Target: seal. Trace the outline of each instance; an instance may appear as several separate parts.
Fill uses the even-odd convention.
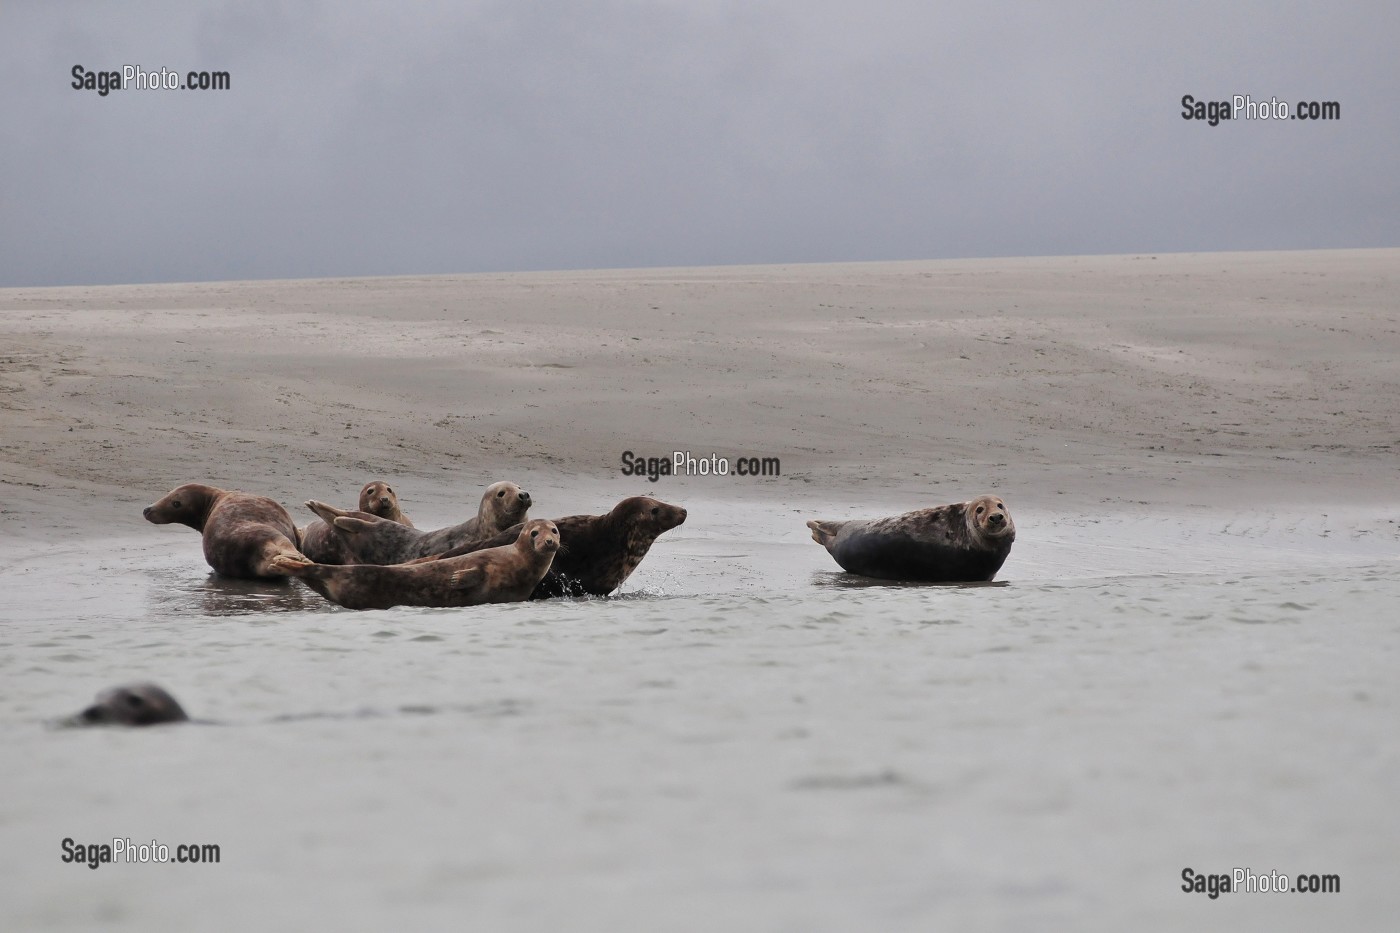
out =
[[[682,524],[688,515],[686,509],[646,496],[623,499],[608,514],[571,516],[554,520],[560,533],[561,549],[550,571],[535,588],[531,599],[584,595],[605,596],[618,589],[637,567],[659,535]],[[519,531],[513,527],[477,547],[497,547]],[[470,550],[470,546],[451,550],[428,560],[453,558]]]
[[[314,500],[305,504],[333,529],[347,557],[346,563],[386,565],[402,563],[473,543],[477,545],[524,521],[532,502],[529,494],[511,482],[497,482],[487,488],[482,497],[477,515],[461,524],[427,532],[380,518],[367,512],[346,512]]]
[[[1015,526],[1000,497],[984,495],[963,503],[945,505],[870,521],[808,521],[814,541],[824,546],[842,568],[854,574],[885,579],[949,583],[991,581],[1006,559],[1015,537]]]
[[[300,531],[300,551],[314,562],[325,564],[341,564],[351,562],[352,556],[339,537],[324,520],[316,520]],[[400,507],[398,497],[386,481],[376,480],[365,484],[359,493],[358,511],[411,528],[413,524]]]
[[[155,524],[181,523],[202,533],[204,555],[209,565],[221,575],[238,578],[270,578],[286,576],[283,572],[273,569],[271,562],[277,556],[300,556],[298,531],[285,508],[270,498],[237,491],[229,491],[206,485],[192,483],[180,486],[143,511],[144,518]]]
[[[94,702],[71,720],[75,725],[116,725],[139,726],[188,721],[188,716],[177,701],[164,689],[152,683],[137,683],[111,688],[99,693]]]
[[[524,524],[510,543],[447,559],[413,564],[386,565],[325,565],[308,562],[304,557],[283,556],[276,559],[282,571],[299,579],[331,601],[350,609],[384,609],[402,605],[437,607],[458,607],[524,601],[548,571],[559,547],[559,532],[554,523],[537,518]]]

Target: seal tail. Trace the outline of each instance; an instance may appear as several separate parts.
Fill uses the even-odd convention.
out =
[[[347,515],[346,511],[338,509],[320,501],[316,500],[307,500],[304,504],[311,511],[328,524],[333,524],[335,518]]]
[[[273,569],[291,576],[303,577],[312,573],[317,565],[308,558],[298,553],[292,554],[285,553],[272,556],[270,563]]]
[[[374,522],[352,516],[341,516],[330,522],[331,526],[337,530],[351,534],[359,534],[374,526]]]
[[[806,523],[811,532],[813,539],[816,543],[829,548],[845,522],[837,521],[825,521],[811,520]]]

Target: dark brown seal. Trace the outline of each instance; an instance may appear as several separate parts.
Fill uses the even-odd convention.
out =
[[[1007,557],[1015,537],[1015,527],[1000,497],[984,495],[966,502],[910,512],[893,517],[867,521],[808,521],[814,540],[825,547],[841,567],[851,573],[886,579],[950,583],[991,581]]]
[[[477,516],[460,524],[428,532],[391,522],[365,512],[346,512],[313,500],[305,504],[331,526],[347,557],[346,563],[390,565],[444,552],[462,546],[476,544],[471,550],[479,549],[484,541],[522,522],[531,504],[530,495],[514,483],[500,481],[488,487],[481,500]]]
[[[401,605],[437,607],[458,607],[526,600],[547,572],[559,547],[559,532],[554,523],[540,519],[525,523],[511,542],[453,558],[422,563],[381,566],[364,564],[336,566],[310,563],[299,557],[279,557],[279,566],[328,599],[350,609],[383,609]]]
[[[297,530],[289,514],[280,504],[266,497],[199,484],[184,484],[143,510],[144,518],[155,524],[182,523],[202,533],[204,554],[209,565],[221,575],[240,578],[260,578],[281,577],[287,574],[272,567],[272,558],[285,555],[300,556]]]
[[[324,520],[317,520],[301,530],[300,549],[313,562],[324,564],[342,564],[351,562],[352,556],[340,538]],[[379,479],[365,484],[359,494],[358,511],[411,528],[413,524],[400,507],[398,498],[391,486]]]
[[[646,555],[651,545],[659,535],[682,524],[688,515],[685,509],[646,496],[623,499],[606,515],[577,515],[554,520],[559,529],[561,548],[552,568],[535,589],[532,599],[571,595],[606,596],[622,585]],[[495,547],[509,540],[519,529],[512,528],[478,546]],[[451,558],[470,551],[459,548],[445,552],[441,558]]]
[[[71,720],[74,725],[98,725],[109,724],[138,726],[187,721],[188,717],[177,701],[161,687],[151,683],[138,683],[111,688],[100,693],[92,704]]]

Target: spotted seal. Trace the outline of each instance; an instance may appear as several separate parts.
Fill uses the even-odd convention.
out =
[[[1000,497],[985,494],[969,501],[914,511],[892,517],[866,521],[808,521],[814,541],[824,546],[842,568],[855,574],[886,579],[948,583],[991,581],[1004,562],[1015,538],[1015,526]]]
[[[308,562],[303,558],[289,556],[278,558],[280,567],[335,603],[351,609],[385,609],[400,605],[439,607],[458,607],[526,600],[549,569],[559,547],[559,531],[553,522],[537,518],[523,524],[512,542],[447,559],[413,564],[381,565],[324,565]]]
[[[286,575],[272,567],[272,559],[279,556],[300,556],[298,531],[285,508],[270,498],[196,483],[181,485],[143,511],[144,518],[155,524],[181,523],[201,532],[206,561],[217,573],[234,578],[272,578]]]

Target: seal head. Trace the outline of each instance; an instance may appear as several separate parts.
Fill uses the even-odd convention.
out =
[[[100,693],[92,704],[72,719],[75,725],[117,725],[140,726],[187,721],[188,717],[177,701],[164,689],[152,683],[137,683],[111,688]]]
[[[387,481],[377,480],[366,484],[359,493],[358,507],[360,511],[413,528],[413,524],[401,509],[397,495]]]

